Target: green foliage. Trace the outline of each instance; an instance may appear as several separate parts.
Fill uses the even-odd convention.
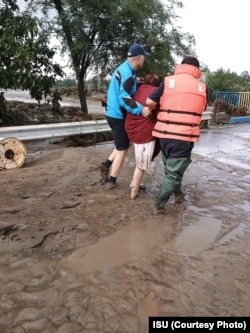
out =
[[[152,56],[148,58],[138,75],[141,76],[149,72],[158,72],[164,75],[172,71],[175,65],[176,58],[189,54],[193,54],[191,47],[194,43],[194,36],[180,32],[175,25],[176,16],[175,9],[182,6],[181,1],[169,0],[165,6],[160,0],[64,0],[28,0],[30,12],[39,9],[44,13],[43,28],[49,34],[55,33],[61,42],[63,52],[70,53],[71,64],[76,76],[82,109],[87,111],[84,90],[84,84],[89,68],[94,69],[99,73],[111,73],[118,64],[125,60],[128,48],[131,44],[136,43],[144,45],[146,49],[151,52]]]
[[[52,102],[52,114],[55,115],[61,115],[59,116],[63,117],[63,111],[62,113],[61,107],[59,101],[62,100],[61,96],[58,90],[56,89],[52,94],[51,98]]]
[[[59,92],[60,96],[77,96],[78,94],[77,88],[74,86],[76,85],[72,86],[59,86],[57,85],[52,89],[51,90],[53,94],[55,88],[58,92]]]
[[[66,78],[63,80],[57,80],[56,85],[59,87],[75,87],[76,85],[76,81],[72,79]]]
[[[230,92],[235,91],[239,92],[246,91],[250,91],[250,77],[248,73],[249,72],[244,72],[240,75],[234,72],[230,72],[230,70],[225,70],[221,68],[214,72],[208,72],[206,81],[208,88],[209,86],[210,99],[212,102],[215,98],[214,93],[217,91],[226,91]]]
[[[0,124],[0,125],[5,126],[16,126],[21,125],[27,120],[25,116],[22,112],[20,112],[14,108],[10,107],[9,105],[7,108],[5,104],[3,108],[3,106],[1,102],[0,105],[0,119],[2,120],[2,124]]]
[[[242,89],[241,91],[244,91],[249,92],[250,90],[250,73],[249,75],[248,71],[245,71],[241,73],[240,78],[240,82]]]
[[[40,99],[41,93],[47,93],[55,82],[57,76],[63,76],[63,72],[58,64],[54,64],[52,60],[55,53],[55,51],[47,46],[48,42],[48,38],[39,31],[39,22],[37,18],[33,17],[26,13],[20,13],[15,0],[4,0],[0,8],[0,86],[5,89],[12,88],[18,88],[31,91],[31,96]]]
[[[4,92],[1,92],[0,95],[0,127],[3,122],[3,119],[6,113],[7,108],[5,102]]]

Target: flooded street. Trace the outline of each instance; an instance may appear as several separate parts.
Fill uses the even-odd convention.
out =
[[[37,103],[37,101],[33,98],[31,98],[28,91],[23,91],[19,89],[16,90],[12,89],[8,89],[7,92],[4,92],[4,96],[7,101],[13,100],[16,101],[20,101],[28,103]],[[87,101],[88,109],[88,113],[105,113],[105,109],[101,106],[101,102],[91,101],[93,100],[89,100]],[[80,102],[78,98],[65,97],[64,96],[60,102],[61,107],[67,106],[80,107]],[[42,104],[45,101],[41,101]]]
[[[137,200],[130,200],[130,183],[134,169],[134,152],[132,146],[118,181],[119,185],[114,191],[106,191],[100,183],[98,164],[106,158],[113,148],[113,142],[86,148],[80,147],[66,148],[59,144],[52,144],[49,140],[25,143],[27,150],[27,160],[22,168],[18,169],[1,171],[0,234],[1,265],[0,286],[0,333],[44,332],[49,333],[148,333],[148,316],[250,316],[250,128],[250,124],[235,124],[237,125],[211,128],[201,133],[201,141],[195,145],[192,156],[192,163],[188,168],[183,180],[185,195],[185,203],[177,204],[171,199],[168,205],[168,213],[161,216],[152,216],[153,203],[163,178],[163,165],[159,154],[144,177],[146,188]]]

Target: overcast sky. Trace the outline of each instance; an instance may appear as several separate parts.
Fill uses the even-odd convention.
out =
[[[188,32],[194,35],[196,42],[195,49],[200,62],[206,64],[211,71],[215,71],[220,68],[241,74],[244,70],[250,72],[249,30],[250,20],[250,0],[181,0],[185,8],[178,10],[177,14],[181,17],[177,22],[184,32]],[[18,4],[23,8],[24,0],[18,0]],[[169,0],[162,0],[163,3]]]
[[[250,72],[250,47],[249,43],[250,21],[250,0],[182,0],[184,7],[178,11],[178,15],[182,17],[178,20],[178,25],[181,26],[183,31],[188,32],[194,35],[196,40],[196,48],[197,55],[200,61],[208,66],[211,71],[215,71],[220,68],[241,74],[244,70]]]

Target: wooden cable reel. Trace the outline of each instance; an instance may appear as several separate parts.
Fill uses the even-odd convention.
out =
[[[5,169],[11,169],[20,168],[24,163],[27,155],[26,148],[22,142],[15,138],[8,138],[0,140],[0,170]]]

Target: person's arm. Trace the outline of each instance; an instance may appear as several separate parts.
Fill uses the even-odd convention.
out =
[[[132,95],[135,91],[135,80],[133,76],[125,77],[125,75],[124,74],[121,78],[121,82],[119,90],[119,95],[118,95],[120,107],[126,111],[131,113],[135,115],[140,115],[143,109],[143,105],[135,101],[132,97]]]
[[[124,113],[125,112],[129,112],[135,115],[139,115],[141,114],[143,109],[143,105],[133,99],[133,95],[135,94],[137,85],[136,74],[133,69],[130,63],[126,62],[124,62],[118,69],[115,74],[116,81],[118,86],[118,99],[121,111]]]
[[[146,101],[146,105],[150,107],[149,108],[153,110],[159,105],[160,99],[163,93],[164,89],[164,83],[161,83],[159,87],[152,93],[149,95]]]

